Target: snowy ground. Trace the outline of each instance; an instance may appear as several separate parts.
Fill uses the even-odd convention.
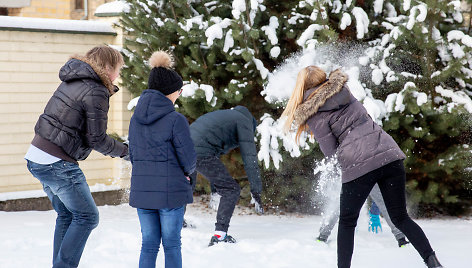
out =
[[[233,217],[230,232],[239,242],[235,244],[222,244],[211,247],[207,247],[214,225],[215,212],[211,211],[203,204],[197,200],[188,209],[186,218],[196,225],[195,229],[184,229],[182,233],[182,250],[184,267],[200,268],[223,267],[267,268],[316,267],[336,267],[336,231],[332,235],[329,245],[313,242],[320,224],[320,216],[286,215],[266,215],[262,216],[252,215],[251,210],[238,208]],[[29,267],[50,267],[55,212],[51,211],[42,212],[31,211],[27,212],[0,212],[0,267]],[[137,267],[140,247],[140,234],[138,218],[134,209],[125,204],[118,206],[105,206],[100,208],[101,221],[98,228],[93,231],[89,239],[82,258],[80,267],[97,267],[104,268]],[[398,248],[396,243],[387,225],[383,222],[384,232],[379,234],[372,234],[367,232],[367,219],[365,215],[359,221],[352,267],[372,268],[376,267],[389,268],[403,267],[407,268],[424,267],[422,260],[411,245],[405,248]],[[470,267],[470,256],[472,245],[472,219],[459,219],[416,220],[426,233],[442,263],[448,268]],[[164,267],[162,253],[158,257],[158,267]]]

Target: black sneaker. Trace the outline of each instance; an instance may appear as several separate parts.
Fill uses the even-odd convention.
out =
[[[428,268],[443,268],[443,267],[439,262],[435,254],[434,253],[428,257],[425,261],[425,265],[426,264]]]
[[[400,247],[401,249],[401,247],[405,247],[406,245],[410,243],[410,242],[405,239],[405,237],[404,237],[402,238],[401,238],[397,240],[399,248]]]
[[[209,247],[214,245],[220,242],[231,243],[236,243],[236,241],[232,236],[228,235],[227,234],[223,240],[219,240],[217,236],[215,234],[211,239],[209,245],[208,245]]]

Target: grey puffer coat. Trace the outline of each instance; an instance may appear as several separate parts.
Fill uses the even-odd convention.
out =
[[[349,77],[339,70],[331,72],[328,81],[318,87],[305,91],[304,101],[297,109],[295,113],[295,121],[296,127],[307,123],[325,156],[330,157],[336,154],[342,170],[342,182],[345,183],[353,180],[371,171],[397,160],[405,160],[405,155],[390,135],[389,135],[371,119],[363,105],[352,95],[345,84]]]

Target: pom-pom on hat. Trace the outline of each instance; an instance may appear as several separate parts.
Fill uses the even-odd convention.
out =
[[[164,51],[157,51],[152,54],[149,60],[149,64],[152,69],[151,70],[148,81],[148,88],[157,90],[164,94],[164,95],[168,95],[182,88],[183,84],[182,78],[177,72],[172,69],[174,62],[172,56],[168,52]]]

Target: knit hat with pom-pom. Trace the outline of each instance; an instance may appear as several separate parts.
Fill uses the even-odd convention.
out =
[[[173,65],[173,60],[172,56],[168,53],[164,51],[155,51],[149,59],[149,63],[152,69],[151,70],[148,81],[148,88],[157,90],[164,94],[164,95],[168,95],[182,88],[183,82],[181,76],[177,72],[172,69]]]

